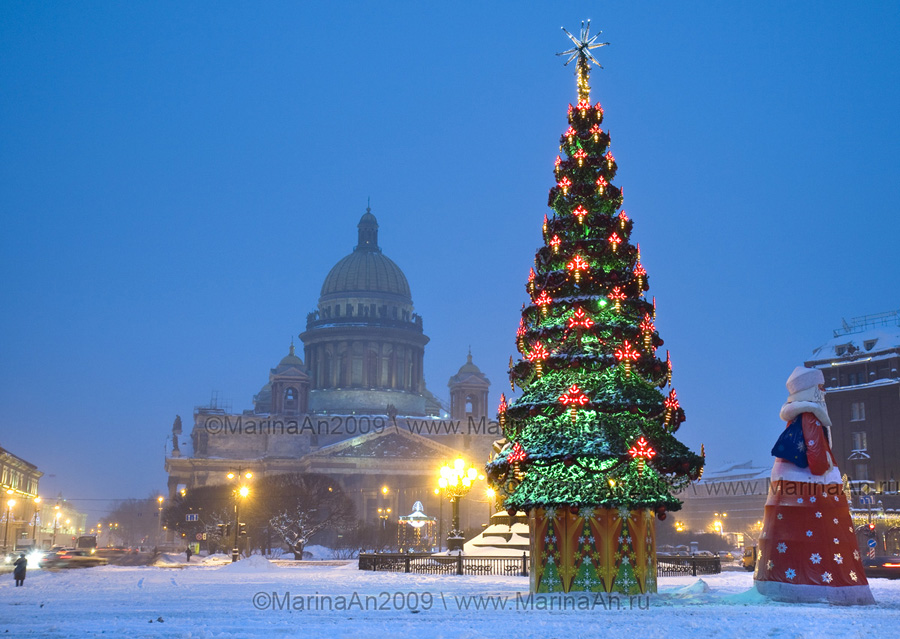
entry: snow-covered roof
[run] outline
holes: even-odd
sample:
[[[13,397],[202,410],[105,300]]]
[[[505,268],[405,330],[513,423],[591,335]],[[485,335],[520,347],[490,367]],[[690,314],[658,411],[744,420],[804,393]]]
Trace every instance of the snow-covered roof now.
[[[813,360],[828,360],[840,357],[850,360],[865,356],[871,356],[884,353],[893,349],[900,349],[900,327],[880,326],[855,332],[838,335],[813,351]]]
[[[702,477],[698,482],[711,482],[734,481],[769,477],[771,470],[771,466],[765,467],[755,466],[751,460],[741,463],[728,462],[715,468],[705,468]]]

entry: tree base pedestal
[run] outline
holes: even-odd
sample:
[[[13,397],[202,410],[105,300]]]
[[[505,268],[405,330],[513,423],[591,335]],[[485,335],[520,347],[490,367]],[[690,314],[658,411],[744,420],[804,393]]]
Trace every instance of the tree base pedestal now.
[[[625,509],[589,508],[573,511],[566,507],[557,509],[534,509],[529,512],[530,544],[531,553],[530,590],[535,593],[573,592],[619,593],[629,595],[655,593],[657,589],[656,572],[655,519],[650,509],[629,510]]]

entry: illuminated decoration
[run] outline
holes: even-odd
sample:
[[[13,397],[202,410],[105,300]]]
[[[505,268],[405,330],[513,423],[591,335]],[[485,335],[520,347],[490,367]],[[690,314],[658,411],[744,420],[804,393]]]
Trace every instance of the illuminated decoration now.
[[[512,374],[512,370],[514,365],[513,358],[511,355],[509,361],[509,366],[508,370],[510,371],[510,381],[511,391],[515,391],[514,378]]]
[[[613,300],[615,310],[617,313],[621,312],[622,305],[622,301],[626,299],[627,295],[623,292],[619,286],[616,286],[608,295],[609,299]]]
[[[528,360],[535,364],[535,372],[539,378],[542,374],[543,370],[542,366],[545,359],[549,356],[548,352],[539,340],[532,348],[531,352],[527,357]]]
[[[570,416],[573,423],[575,423],[577,416],[577,411],[579,406],[584,407],[589,401],[588,396],[584,394],[578,386],[573,384],[566,393],[560,396],[559,400],[561,403],[569,408]]]
[[[639,259],[638,259],[633,270],[633,275],[637,278],[639,290],[643,290],[644,278],[647,273],[641,263]]]
[[[656,304],[655,295],[652,299],[653,314],[653,318],[655,321],[657,317],[656,308]]]
[[[582,331],[588,329],[596,323],[585,312],[581,307],[577,307],[575,311],[568,321],[568,330],[575,328],[577,333],[579,348],[581,345]]]
[[[656,455],[656,451],[652,448],[643,436],[642,436],[630,450],[628,451],[632,458],[637,460],[638,474],[641,475],[645,466],[645,460],[649,460]]]
[[[561,164],[561,158],[558,154],[554,162],[554,169],[557,173],[559,171]]]
[[[664,402],[665,410],[664,422],[669,425],[672,418],[676,414],[679,407],[679,402],[677,398],[675,389],[673,388]]]
[[[543,231],[544,236],[546,236],[548,223],[548,218],[546,214],[544,216],[542,229]]]
[[[565,65],[576,59],[576,71],[578,98],[579,102],[583,100],[589,101],[590,97],[589,74],[589,62],[603,68],[592,55],[590,50],[609,45],[609,43],[596,43],[599,34],[590,37],[590,20],[586,25],[583,21],[579,40],[564,28],[563,30],[576,47],[559,53],[556,55],[570,55]]]
[[[531,295],[534,291],[534,280],[536,275],[534,270],[535,269],[531,268],[529,273],[528,282],[528,290]]]
[[[597,113],[598,119],[602,119],[604,112],[600,102],[597,102],[594,107]]]
[[[621,348],[613,353],[619,362],[624,364],[626,375],[630,375],[631,369],[631,362],[640,358],[640,354],[638,351],[634,350],[629,341],[625,340]]]
[[[599,106],[590,106],[585,47],[591,46],[585,30],[572,59],[579,58],[578,99],[573,100],[559,145],[547,199],[549,221],[534,256],[534,290],[522,311],[523,327],[509,372],[518,398],[509,396],[502,439],[496,442],[485,473],[507,512],[526,511],[530,527],[531,589],[534,593],[582,591],[642,594],[656,591],[654,520],[679,510],[678,494],[699,474],[704,460],[679,442],[673,434],[685,416],[680,407],[675,411],[671,428],[664,422],[667,374],[661,341],[646,290],[648,277],[641,275],[641,256],[632,240],[632,219],[625,213],[621,185],[617,183],[615,161],[610,151],[610,133]],[[643,454],[631,457],[630,449]],[[527,449],[527,460],[518,460]]]
[[[521,462],[527,460],[527,454],[523,448],[520,443],[516,442],[513,447],[512,451],[508,454],[507,460],[511,462]]]
[[[652,335],[655,329],[655,325],[649,314],[645,314],[644,318],[639,326],[642,332],[645,349],[649,351],[652,347]]]
[[[580,282],[580,272],[588,270],[589,265],[580,255],[576,255],[567,265],[567,269],[573,272],[576,283]]]
[[[608,237],[608,242],[612,245],[613,251],[617,250],[619,244],[622,243],[622,239],[618,235],[618,234],[614,232]]]
[[[516,341],[520,352],[522,352],[524,335],[526,334],[526,327],[524,322],[524,318],[520,318],[520,322],[516,332]]]
[[[558,235],[554,235],[552,239],[551,239],[549,243],[551,246],[554,253],[557,253],[560,245],[561,241]]]
[[[554,301],[547,295],[546,291],[542,291],[541,295],[536,299],[534,300],[534,304],[540,307],[543,316],[547,317],[546,316],[548,312],[548,306]]]
[[[516,442],[513,447],[512,451],[507,455],[507,461],[512,465],[512,473],[516,480],[521,481],[524,477],[524,473],[522,469],[522,464],[527,458],[527,454],[520,443]]]
[[[500,426],[503,427],[506,425],[506,413],[508,408],[508,404],[505,395],[505,393],[501,393],[500,402],[498,408],[498,421]]]
[[[667,384],[671,386],[672,380],[672,362],[670,354],[667,349]]]
[[[580,113],[581,117],[585,116],[587,111],[591,108],[589,103],[587,99],[583,99],[578,101],[576,108]]]

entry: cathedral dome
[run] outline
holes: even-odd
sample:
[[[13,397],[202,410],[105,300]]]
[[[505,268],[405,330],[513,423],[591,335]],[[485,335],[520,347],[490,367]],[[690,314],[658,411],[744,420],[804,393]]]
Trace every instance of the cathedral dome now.
[[[377,243],[377,235],[378,225],[375,217],[368,208],[358,224],[358,243],[352,253],[338,261],[325,278],[321,291],[321,297],[373,295],[386,294],[398,296],[411,301],[411,294],[407,278],[399,267],[389,258],[383,255]]]

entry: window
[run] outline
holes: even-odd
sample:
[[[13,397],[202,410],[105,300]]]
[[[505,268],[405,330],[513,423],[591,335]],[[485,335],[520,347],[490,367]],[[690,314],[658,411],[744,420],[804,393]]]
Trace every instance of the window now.
[[[852,432],[852,440],[853,442],[852,447],[854,451],[863,451],[867,450],[867,443],[866,432],[862,431],[857,432]]]
[[[864,402],[852,402],[851,405],[851,421],[865,421],[865,407]]]
[[[872,350],[876,344],[877,340],[868,340],[864,342],[864,348],[868,351]]]
[[[836,348],[836,354],[839,356],[843,355],[847,349],[843,346],[839,346],[837,347]]]

